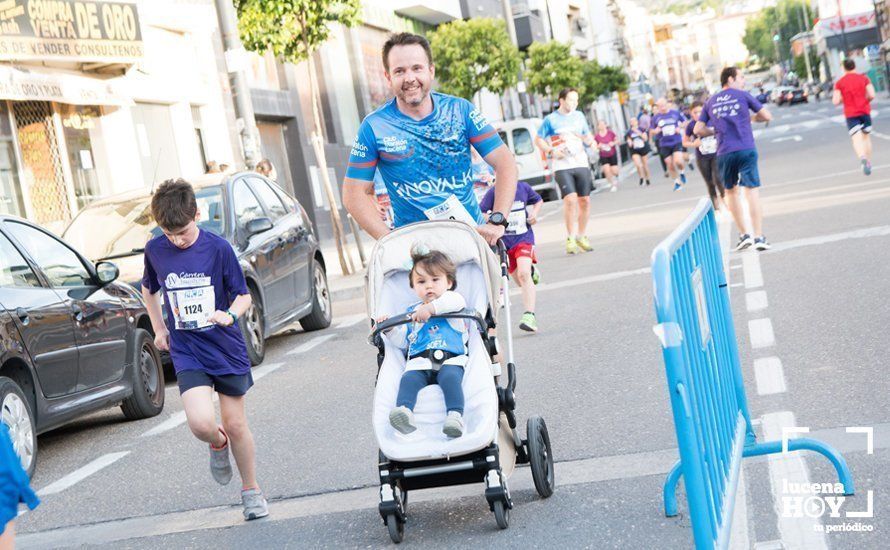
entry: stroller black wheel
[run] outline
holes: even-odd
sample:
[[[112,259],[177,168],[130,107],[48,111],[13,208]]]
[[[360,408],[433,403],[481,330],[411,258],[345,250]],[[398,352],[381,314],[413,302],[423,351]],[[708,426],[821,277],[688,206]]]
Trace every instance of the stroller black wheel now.
[[[527,420],[527,442],[530,465],[536,490],[542,498],[548,498],[553,494],[555,483],[553,460],[548,431],[544,420],[539,416],[533,416]]]
[[[386,520],[387,528],[392,541],[397,544],[401,543],[404,538],[404,523],[400,521],[395,514],[388,514]]]
[[[496,521],[499,528],[503,530],[509,528],[510,513],[510,509],[506,507],[505,502],[498,500],[493,503],[493,508]]]

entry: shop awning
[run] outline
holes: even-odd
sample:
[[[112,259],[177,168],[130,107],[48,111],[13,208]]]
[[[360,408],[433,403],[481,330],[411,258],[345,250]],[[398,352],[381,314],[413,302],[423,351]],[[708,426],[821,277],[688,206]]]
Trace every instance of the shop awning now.
[[[50,101],[78,105],[108,105],[125,106],[134,104],[131,99],[117,90],[116,79],[100,79],[66,73],[49,73],[27,70],[0,64],[0,99],[24,101]]]

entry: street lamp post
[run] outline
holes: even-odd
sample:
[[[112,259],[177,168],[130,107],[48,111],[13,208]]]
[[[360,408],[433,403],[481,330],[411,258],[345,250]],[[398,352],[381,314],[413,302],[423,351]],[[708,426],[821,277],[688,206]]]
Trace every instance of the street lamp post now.
[[[805,19],[803,10],[805,5],[805,1],[801,6],[801,9],[798,14],[801,20],[803,36],[804,54],[805,64],[809,82],[814,81],[813,73],[809,56],[809,39],[808,19]]]

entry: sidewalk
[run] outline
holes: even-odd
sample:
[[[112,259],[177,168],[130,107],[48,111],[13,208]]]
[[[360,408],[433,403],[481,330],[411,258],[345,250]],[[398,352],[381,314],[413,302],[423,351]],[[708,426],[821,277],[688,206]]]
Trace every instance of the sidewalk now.
[[[324,258],[327,269],[328,285],[332,302],[352,300],[364,297],[364,277],[365,269],[362,264],[356,243],[349,241],[345,247],[347,255],[352,259],[352,263],[355,273],[348,275],[343,275],[336,247],[331,241],[320,245],[320,250]],[[361,239],[364,250],[364,254],[368,257],[375,241],[362,231]]]

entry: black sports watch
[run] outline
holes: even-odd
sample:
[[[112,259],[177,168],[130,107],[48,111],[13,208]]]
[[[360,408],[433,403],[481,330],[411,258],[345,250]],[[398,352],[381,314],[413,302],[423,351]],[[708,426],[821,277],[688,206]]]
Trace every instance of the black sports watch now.
[[[507,228],[509,224],[508,220],[502,212],[495,212],[491,213],[488,219],[488,223],[495,225],[499,225],[505,228]]]

